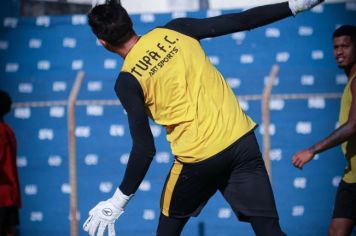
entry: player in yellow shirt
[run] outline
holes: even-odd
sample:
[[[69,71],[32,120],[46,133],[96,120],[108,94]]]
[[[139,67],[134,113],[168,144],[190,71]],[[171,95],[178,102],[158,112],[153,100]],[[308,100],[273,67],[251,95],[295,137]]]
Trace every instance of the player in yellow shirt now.
[[[333,215],[331,223],[329,227],[329,236],[347,236],[351,235],[352,230],[356,223],[356,98],[356,26],[344,25],[334,31],[333,36],[334,57],[338,66],[343,69],[348,78],[348,82],[344,89],[342,97],[339,118],[339,127],[327,137],[309,148],[301,151],[295,154],[292,159],[293,165],[300,169],[317,154],[340,144],[342,145],[342,151],[345,156],[348,163],[343,177],[338,189],[335,202]]]
[[[239,219],[250,223],[256,235],[273,236],[285,235],[281,230],[272,190],[259,147],[254,133],[255,123],[241,108],[233,92],[217,69],[213,66],[200,44],[201,39],[219,36],[240,31],[253,29],[297,14],[318,4],[322,0],[290,0],[286,2],[258,7],[243,12],[202,19],[184,18],[175,19],[140,36],[134,32],[132,22],[125,9],[115,1],[95,6],[88,15],[89,25],[101,44],[108,50],[122,57],[124,62],[115,84],[115,91],[127,113],[130,131],[133,143],[128,164],[122,181],[112,198],[101,202],[92,209],[83,227],[91,235],[102,235],[107,227],[110,236],[115,235],[114,224],[137,189],[144,177],[155,154],[154,140],[149,125],[149,118],[166,128],[167,139],[170,143],[175,159],[162,192],[161,201],[161,213],[157,230],[157,236],[175,236],[180,234],[184,226],[191,216],[197,216],[212,195],[220,191]]]

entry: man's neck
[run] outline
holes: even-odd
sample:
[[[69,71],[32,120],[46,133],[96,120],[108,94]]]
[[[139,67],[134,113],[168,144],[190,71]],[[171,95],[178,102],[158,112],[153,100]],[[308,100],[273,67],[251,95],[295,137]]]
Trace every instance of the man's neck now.
[[[354,77],[356,73],[356,63],[354,63],[351,67],[344,70],[346,75],[347,75],[348,79],[349,80],[353,78],[351,77]]]
[[[141,37],[135,34],[131,37],[131,38],[118,48],[116,52],[118,54],[122,57],[125,58],[127,55],[137,42],[139,39]]]

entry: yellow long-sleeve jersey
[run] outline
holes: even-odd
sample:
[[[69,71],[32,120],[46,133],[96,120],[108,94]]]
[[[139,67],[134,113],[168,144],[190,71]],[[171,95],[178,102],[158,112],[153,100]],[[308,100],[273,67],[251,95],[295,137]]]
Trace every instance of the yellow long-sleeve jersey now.
[[[255,127],[255,123],[241,108],[234,94],[220,73],[212,64],[204,52],[198,40],[173,30],[162,28],[156,28],[141,37],[126,57],[121,71],[130,73],[138,80],[143,92],[144,102],[150,117],[157,123],[165,127],[167,131],[167,139],[170,143],[172,151],[177,160],[188,163],[204,160],[221,151]]]

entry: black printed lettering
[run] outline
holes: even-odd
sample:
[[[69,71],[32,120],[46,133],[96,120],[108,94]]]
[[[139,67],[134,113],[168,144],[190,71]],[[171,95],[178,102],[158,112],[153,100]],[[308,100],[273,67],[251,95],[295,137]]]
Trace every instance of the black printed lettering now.
[[[164,48],[163,44],[162,46],[161,43],[158,43],[157,46],[161,51],[166,52],[167,52]]]
[[[148,69],[148,65],[146,64],[141,60],[138,61],[140,62],[135,65],[140,68],[140,69],[145,71],[146,70]]]
[[[135,73],[137,75],[141,77],[143,75],[141,74],[138,72],[137,72],[135,67],[134,66],[131,70],[131,73]]]
[[[177,42],[175,41],[170,41],[168,38],[168,36],[166,36],[165,35],[164,40],[170,44],[174,44]]]

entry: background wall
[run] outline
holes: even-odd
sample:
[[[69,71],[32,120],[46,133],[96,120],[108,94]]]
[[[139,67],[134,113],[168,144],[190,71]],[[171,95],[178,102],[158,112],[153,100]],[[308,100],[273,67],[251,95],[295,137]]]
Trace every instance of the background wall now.
[[[130,14],[153,13],[163,13],[185,11],[193,11],[211,9],[225,9],[248,8],[259,5],[281,2],[283,0],[250,0],[248,1],[238,0],[160,0],[148,1],[136,0],[120,0]],[[94,5],[105,2],[107,0],[2,0],[2,6],[0,9],[0,13],[5,13],[6,16],[14,15],[29,16],[52,15],[86,14],[90,9]],[[347,2],[351,3],[355,0],[325,0],[325,3],[334,3]]]
[[[89,210],[99,201],[110,197],[122,178],[131,146],[130,137],[125,114],[113,91],[113,86],[122,62],[117,56],[105,51],[97,42],[86,23],[85,15],[50,17],[46,16],[21,18],[3,17],[0,29],[0,88],[9,91],[15,103],[12,112],[6,119],[14,129],[18,140],[18,163],[23,201],[21,213],[21,235],[69,235],[69,193],[67,115],[67,99],[78,70],[85,70],[85,78],[78,97],[76,118],[78,198],[80,235],[85,235],[81,228]],[[335,192],[346,163],[339,148],[335,148],[320,155],[301,171],[291,166],[291,158],[294,153],[330,133],[337,125],[340,95],[347,79],[335,65],[332,55],[331,33],[340,24],[355,24],[355,2],[335,4],[326,4],[306,13],[254,30],[201,41],[208,57],[224,75],[236,94],[247,113],[257,122],[261,123],[260,101],[265,79],[273,64],[280,64],[281,70],[273,89],[272,100],[270,104],[271,124],[269,131],[272,136],[272,174],[273,186],[283,228],[289,236],[325,235],[332,211]],[[157,153],[149,171],[139,190],[116,225],[117,235],[154,235],[159,213],[159,197],[165,178],[173,159],[162,128],[152,123],[151,127],[156,140]],[[200,235],[213,236],[254,235],[248,224],[238,222],[229,207],[218,193],[210,201],[199,217],[191,220],[183,231],[183,236]],[[166,14],[144,14],[132,15],[137,31],[141,34],[178,16],[203,17],[239,11],[235,10],[226,11],[212,10]],[[262,130],[258,128],[256,132],[261,143]]]

